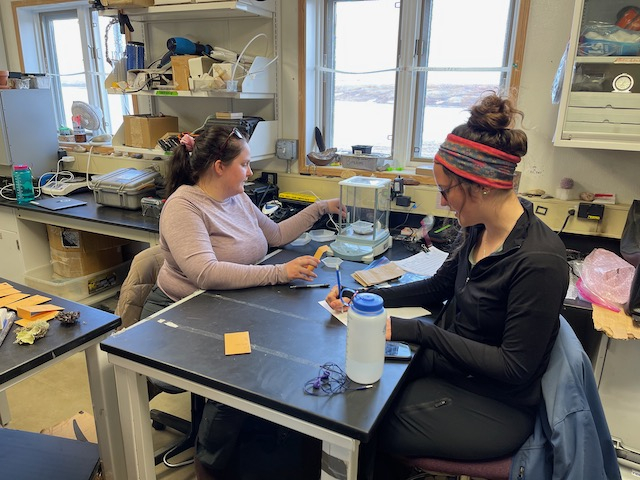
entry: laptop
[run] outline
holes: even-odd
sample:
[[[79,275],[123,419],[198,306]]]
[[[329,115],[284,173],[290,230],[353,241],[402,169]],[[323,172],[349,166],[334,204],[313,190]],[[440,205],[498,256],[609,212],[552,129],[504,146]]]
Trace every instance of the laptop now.
[[[39,198],[34,200],[30,202],[30,204],[51,210],[59,210],[77,206],[86,205],[88,202],[64,196],[58,196],[60,197],[43,198]]]

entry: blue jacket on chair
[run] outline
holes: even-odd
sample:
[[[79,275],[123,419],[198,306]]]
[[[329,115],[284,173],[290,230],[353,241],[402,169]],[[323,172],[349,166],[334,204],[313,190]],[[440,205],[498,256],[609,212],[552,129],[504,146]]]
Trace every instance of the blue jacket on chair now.
[[[510,479],[525,479],[608,480],[621,479],[615,451],[598,392],[590,360],[584,351],[571,326],[561,316],[559,333],[551,354],[549,366],[542,379],[542,391],[543,399],[534,432],[513,457]]]

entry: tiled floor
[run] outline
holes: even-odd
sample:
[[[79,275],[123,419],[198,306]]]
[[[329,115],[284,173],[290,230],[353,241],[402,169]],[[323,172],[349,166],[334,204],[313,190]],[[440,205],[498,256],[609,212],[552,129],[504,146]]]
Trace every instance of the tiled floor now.
[[[37,432],[66,420],[81,411],[92,413],[92,406],[90,396],[85,359],[83,354],[77,354],[7,389],[7,396],[11,412],[11,420],[7,427],[26,431]],[[184,418],[189,418],[189,393],[171,395],[162,393],[151,401],[151,407],[178,415]],[[195,476],[192,465],[170,469],[163,465],[156,467],[157,480],[193,480]],[[153,436],[155,449],[168,444],[177,437],[169,430],[161,432],[154,431]],[[190,450],[171,460],[175,462],[190,458],[192,451]]]

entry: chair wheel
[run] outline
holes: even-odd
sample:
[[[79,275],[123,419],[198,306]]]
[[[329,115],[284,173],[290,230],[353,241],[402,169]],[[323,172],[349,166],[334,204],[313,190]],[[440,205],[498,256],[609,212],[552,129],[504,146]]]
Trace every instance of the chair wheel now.
[[[152,426],[155,430],[160,431],[165,430],[167,426],[155,420],[152,420]]]

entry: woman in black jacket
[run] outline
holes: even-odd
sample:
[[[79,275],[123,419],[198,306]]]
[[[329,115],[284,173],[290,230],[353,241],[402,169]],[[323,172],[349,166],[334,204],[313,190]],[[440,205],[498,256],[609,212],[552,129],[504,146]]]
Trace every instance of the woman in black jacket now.
[[[455,128],[442,145],[434,160],[434,176],[441,195],[441,204],[453,210],[462,229],[461,245],[430,279],[390,288],[368,290],[383,297],[386,307],[405,306],[426,306],[447,300],[446,317],[453,321],[434,324],[423,320],[390,318],[387,324],[387,339],[402,340],[422,345],[417,369],[380,427],[377,446],[384,451],[401,456],[420,456],[469,461],[499,457],[516,451],[532,432],[541,393],[540,380],[546,369],[559,326],[559,316],[569,281],[564,245],[557,235],[535,216],[530,202],[518,198],[512,187],[516,165],[527,150],[527,138],[523,131],[510,128],[519,113],[508,100],[490,94],[473,107],[468,122]],[[326,299],[338,311],[343,304],[335,287]]]

